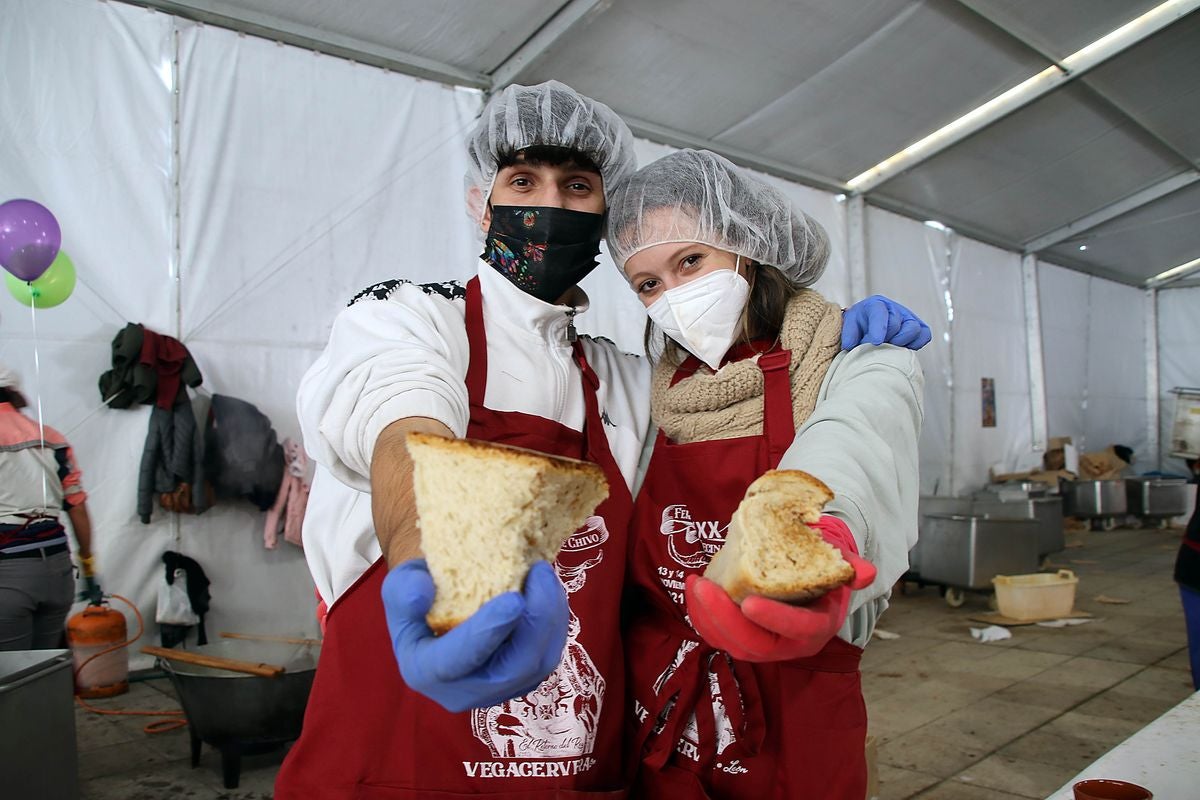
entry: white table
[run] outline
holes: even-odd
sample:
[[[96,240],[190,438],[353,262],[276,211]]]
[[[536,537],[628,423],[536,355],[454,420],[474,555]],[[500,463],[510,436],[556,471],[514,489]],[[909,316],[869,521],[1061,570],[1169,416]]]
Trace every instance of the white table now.
[[[1191,800],[1200,796],[1200,758],[1197,754],[1200,747],[1200,692],[1196,692],[1094,762],[1048,798],[1048,800],[1073,800],[1072,786],[1079,780],[1101,778],[1127,781],[1143,786],[1153,793],[1155,800]]]

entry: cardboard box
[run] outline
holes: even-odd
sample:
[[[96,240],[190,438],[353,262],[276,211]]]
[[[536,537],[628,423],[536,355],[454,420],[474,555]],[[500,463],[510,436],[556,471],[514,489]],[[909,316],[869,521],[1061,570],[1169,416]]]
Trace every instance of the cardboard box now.
[[[1130,465],[1117,456],[1113,448],[1109,446],[1106,450],[1090,453],[1086,453],[1079,456],[1079,479],[1084,480],[1110,480],[1120,478]]]
[[[1005,473],[991,473],[991,483],[1004,483],[1010,481],[1033,481],[1045,483],[1052,487],[1056,487],[1061,479],[1072,480],[1077,476],[1068,470],[1028,470],[1023,472]]]
[[[1054,470],[1073,469],[1067,464],[1068,459],[1067,450],[1073,448],[1071,437],[1050,437],[1047,448],[1043,456],[1043,465],[1045,470]]]

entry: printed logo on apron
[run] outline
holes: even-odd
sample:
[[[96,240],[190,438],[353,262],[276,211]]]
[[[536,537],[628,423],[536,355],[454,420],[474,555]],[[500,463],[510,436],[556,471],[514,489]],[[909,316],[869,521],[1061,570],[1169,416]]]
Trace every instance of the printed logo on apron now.
[[[722,524],[721,520],[695,520],[686,504],[673,504],[665,507],[662,512],[660,533],[667,538],[669,554],[680,565],[689,569],[703,569],[715,554],[724,544],[729,523]]]
[[[549,769],[566,770],[561,774],[578,774],[596,765],[592,755],[607,683],[579,639],[582,626],[572,607],[568,626],[568,638],[558,667],[531,693],[495,706],[472,711],[471,725],[474,735],[489,748],[494,758],[549,759],[574,758],[569,763],[545,765]],[[604,550],[595,551],[611,537],[602,517],[593,516],[564,543],[555,565],[557,573],[568,595],[578,592],[586,583],[588,571],[603,562]],[[469,775],[487,777],[486,762],[463,762]]]

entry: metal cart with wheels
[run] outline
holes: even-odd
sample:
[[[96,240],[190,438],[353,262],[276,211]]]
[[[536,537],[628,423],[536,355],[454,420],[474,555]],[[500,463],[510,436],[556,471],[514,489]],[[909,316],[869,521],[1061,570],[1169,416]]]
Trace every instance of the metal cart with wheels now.
[[[1090,520],[1093,528],[1108,531],[1113,530],[1121,519],[1126,515],[1128,507],[1124,480],[1083,480],[1064,482],[1063,487],[1064,513],[1068,516]]]
[[[1182,478],[1143,477],[1125,479],[1128,512],[1138,517],[1143,524],[1163,528],[1168,526],[1171,518],[1188,514],[1193,507],[1195,487]]]
[[[967,591],[990,595],[993,590],[991,579],[998,574],[1019,574],[1036,572],[1039,566],[1037,521],[1030,519],[991,519],[979,514],[934,513],[922,514],[920,535],[910,559],[913,566],[904,578],[921,586],[931,585],[938,586],[948,606],[956,608],[964,604]]]

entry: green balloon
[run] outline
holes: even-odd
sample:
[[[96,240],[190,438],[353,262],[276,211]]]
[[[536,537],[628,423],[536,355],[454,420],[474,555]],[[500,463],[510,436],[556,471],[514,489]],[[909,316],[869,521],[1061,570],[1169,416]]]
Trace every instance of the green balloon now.
[[[57,256],[44,273],[32,282],[23,281],[7,271],[5,277],[8,290],[19,302],[26,306],[32,305],[38,308],[47,308],[59,305],[72,294],[76,283],[76,272],[73,263],[64,251],[60,250]]]

